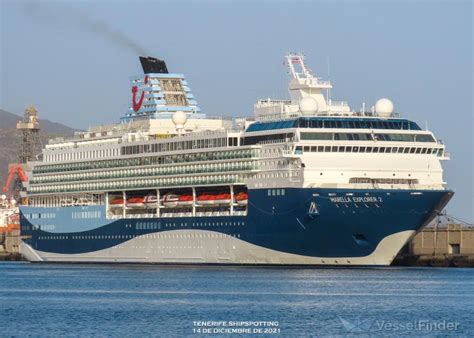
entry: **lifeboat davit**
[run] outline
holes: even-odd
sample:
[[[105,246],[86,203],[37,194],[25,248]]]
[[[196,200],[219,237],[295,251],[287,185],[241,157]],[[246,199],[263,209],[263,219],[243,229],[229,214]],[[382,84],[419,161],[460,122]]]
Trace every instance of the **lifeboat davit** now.
[[[193,202],[193,196],[191,195],[181,195],[178,199],[178,205],[181,206],[192,206]]]
[[[216,195],[204,194],[199,196],[196,199],[196,204],[201,205],[215,205],[216,203]]]
[[[171,208],[178,206],[179,195],[173,194],[166,194],[163,198],[162,202],[164,207]]]
[[[132,197],[128,199],[127,200],[127,204],[126,202],[127,207],[132,208],[143,208],[144,206],[144,202],[145,198],[141,196],[142,197]]]
[[[244,206],[248,204],[248,194],[243,192],[241,192],[234,196],[234,198],[235,202],[239,205]]]

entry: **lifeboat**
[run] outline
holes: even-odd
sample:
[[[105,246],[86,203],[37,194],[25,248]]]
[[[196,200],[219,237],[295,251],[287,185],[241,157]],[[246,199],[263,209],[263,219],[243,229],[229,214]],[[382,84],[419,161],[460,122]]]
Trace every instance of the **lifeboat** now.
[[[153,195],[149,195],[145,197],[144,202],[145,207],[150,208],[156,208],[157,206],[157,196]]]
[[[196,204],[201,205],[215,205],[216,203],[216,195],[204,194],[199,196],[196,199]]]
[[[243,192],[241,192],[234,196],[234,198],[235,202],[239,205],[244,206],[248,204],[248,194]]]
[[[116,198],[109,202],[109,205],[112,207],[122,207],[124,203],[124,202],[123,198]]]
[[[178,205],[181,206],[192,206],[193,202],[193,196],[191,195],[181,195],[178,199]]]
[[[231,200],[231,195],[226,193],[222,193],[215,196],[215,200],[216,204],[222,205],[226,204],[226,205],[230,204]]]
[[[127,199],[127,204],[126,202],[127,207],[132,208],[143,208],[144,206],[144,202],[145,198],[143,197],[132,197]]]
[[[162,202],[164,207],[171,208],[178,206],[179,195],[173,194],[167,194],[163,197]]]

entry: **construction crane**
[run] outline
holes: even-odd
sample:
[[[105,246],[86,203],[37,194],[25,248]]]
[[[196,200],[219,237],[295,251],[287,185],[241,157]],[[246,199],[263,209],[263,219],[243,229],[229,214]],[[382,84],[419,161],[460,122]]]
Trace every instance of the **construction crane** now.
[[[41,141],[39,135],[40,127],[38,121],[36,108],[31,105],[26,108],[24,113],[23,120],[17,123],[16,129],[21,132],[22,136],[22,140],[20,148],[19,159],[19,163],[27,163],[28,161],[35,160],[35,157],[39,152],[41,148]]]
[[[26,182],[28,179],[23,169],[23,168],[22,164],[11,164],[9,167],[9,174],[6,182],[3,188],[3,192],[7,194],[10,189],[10,187],[16,175],[20,182]]]
[[[18,159],[18,163],[10,164],[8,178],[2,190],[6,193],[11,192],[11,197],[18,200],[24,183],[29,179],[25,173],[26,163],[29,161],[36,160],[36,155],[41,151],[41,142],[39,133],[40,129],[37,116],[37,111],[34,106],[30,105],[25,110],[22,120],[18,122],[16,128],[21,134],[21,140]]]

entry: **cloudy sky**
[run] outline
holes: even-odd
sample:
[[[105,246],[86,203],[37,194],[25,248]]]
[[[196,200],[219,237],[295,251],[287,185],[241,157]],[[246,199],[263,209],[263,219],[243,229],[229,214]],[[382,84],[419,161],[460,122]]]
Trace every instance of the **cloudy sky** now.
[[[472,1],[348,1],[173,1],[15,1],[1,0],[0,108],[20,115],[27,104],[36,104],[41,116],[77,128],[86,128],[90,125],[118,121],[130,103],[129,76],[142,73],[137,55],[144,53],[166,59],[170,71],[185,74],[202,110],[210,115],[252,116],[253,103],[259,98],[285,97],[288,77],[282,64],[284,53],[295,51],[305,52],[309,66],[317,75],[327,78],[329,64],[333,99],[347,100],[358,111],[364,101],[370,107],[380,96],[394,100],[396,111],[430,129],[446,143],[452,158],[445,166],[447,184],[457,192],[448,209],[449,213],[473,223],[473,176],[472,19]]]

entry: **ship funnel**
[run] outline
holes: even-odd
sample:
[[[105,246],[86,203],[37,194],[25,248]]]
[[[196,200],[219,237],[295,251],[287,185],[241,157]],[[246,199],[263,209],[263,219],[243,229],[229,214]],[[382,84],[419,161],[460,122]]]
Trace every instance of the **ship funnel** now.
[[[140,56],[139,58],[144,72],[145,74],[154,73],[168,73],[168,70],[164,60],[161,60],[157,58],[151,57]]]

